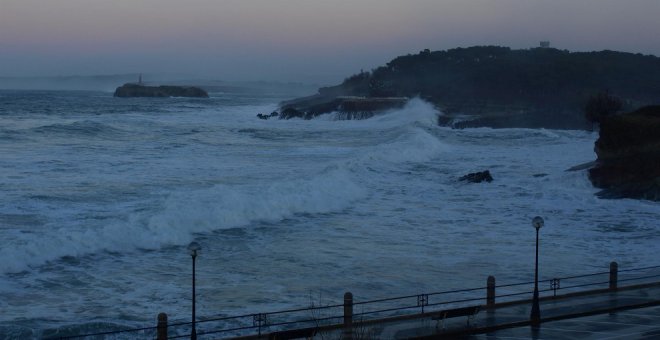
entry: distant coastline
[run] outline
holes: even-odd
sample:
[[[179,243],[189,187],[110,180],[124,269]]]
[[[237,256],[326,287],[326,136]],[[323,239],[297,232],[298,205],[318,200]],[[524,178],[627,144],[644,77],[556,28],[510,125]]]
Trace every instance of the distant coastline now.
[[[603,92],[613,93],[623,101],[625,110],[630,111],[646,105],[658,104],[660,97],[660,58],[655,56],[611,51],[589,52],[574,52],[544,47],[520,50],[497,46],[476,46],[438,51],[423,50],[417,54],[410,54],[395,58],[385,65],[368,72],[361,72],[348,77],[339,85],[319,88],[316,95],[291,100],[281,104],[281,111],[291,108],[301,112],[303,116],[327,113],[339,109],[331,103],[341,96],[355,96],[367,98],[394,97],[419,97],[433,104],[444,113],[438,123],[459,128],[484,126],[497,128],[518,127],[564,129],[590,129],[593,125],[585,118],[584,108],[590,97]]]

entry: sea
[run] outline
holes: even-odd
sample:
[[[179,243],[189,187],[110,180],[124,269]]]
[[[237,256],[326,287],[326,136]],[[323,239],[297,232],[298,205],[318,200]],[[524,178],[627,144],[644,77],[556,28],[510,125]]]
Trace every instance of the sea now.
[[[631,199],[599,200],[585,170],[567,171],[570,167],[594,160],[597,132],[536,129],[453,129],[436,125],[441,111],[415,97],[404,107],[363,120],[342,120],[332,113],[310,120],[257,119],[256,114],[275,111],[282,94],[214,92],[209,99],[175,98],[113,98],[111,91],[4,91],[0,92],[0,339],[38,338],[70,334],[155,325],[157,313],[166,312],[171,321],[190,320],[192,259],[186,247],[192,240],[202,245],[196,263],[196,314],[200,318],[264,312],[309,306],[311,299],[323,299],[325,303],[341,302],[344,292],[351,291],[356,301],[483,286],[490,274],[501,284],[530,281],[534,278],[535,236],[531,220],[540,215],[546,222],[539,232],[539,275],[542,279],[607,271],[611,260],[626,268],[658,265],[660,203]],[[487,170],[492,174],[493,182],[469,183],[458,179],[469,173]]]

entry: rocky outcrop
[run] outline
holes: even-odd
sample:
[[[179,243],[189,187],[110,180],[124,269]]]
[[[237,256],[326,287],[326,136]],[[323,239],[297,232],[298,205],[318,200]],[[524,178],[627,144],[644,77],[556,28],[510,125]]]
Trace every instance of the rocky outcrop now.
[[[115,97],[190,97],[207,98],[209,97],[207,92],[200,88],[191,86],[169,86],[165,85],[161,86],[146,86],[138,84],[128,83],[117,88],[114,94]]]
[[[313,113],[309,112],[303,112],[291,107],[288,107],[282,111],[280,115],[279,114],[280,119],[289,119],[294,118],[311,119],[315,116]]]
[[[310,119],[322,114],[329,113],[338,110],[341,101],[335,96],[331,96],[319,93],[315,95],[294,99],[280,103],[282,114],[280,115],[280,119],[287,119],[301,117],[299,118],[304,118],[306,114]],[[288,110],[288,114],[284,113]]]
[[[257,117],[260,119],[265,120],[269,120],[267,119],[274,117],[276,117],[280,114],[276,111],[274,111],[270,114],[263,114],[261,113],[257,114]]]
[[[589,172],[589,177],[593,185],[603,189],[598,195],[604,198],[634,198],[660,201],[660,106],[647,106],[631,113],[609,117],[601,122],[599,139],[595,142],[595,151],[598,157],[596,164]]]
[[[486,171],[471,173],[468,174],[459,178],[460,181],[466,181],[472,183],[480,183],[484,181],[488,182],[492,182],[493,178],[490,173],[488,169]]]
[[[369,118],[380,112],[403,107],[409,98],[401,97],[366,97],[344,96],[332,96],[324,92],[313,96],[305,97],[281,103],[282,112],[279,116],[280,119],[289,119],[294,118],[311,119],[320,115],[333,112],[338,112],[338,119],[346,120],[357,119],[364,119]]]

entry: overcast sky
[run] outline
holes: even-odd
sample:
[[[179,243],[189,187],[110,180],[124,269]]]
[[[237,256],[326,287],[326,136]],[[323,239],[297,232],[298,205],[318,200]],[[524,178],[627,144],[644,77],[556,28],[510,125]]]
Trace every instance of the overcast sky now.
[[[369,70],[403,54],[414,53],[426,48],[436,50],[477,45],[498,45],[522,48],[537,47],[540,40],[549,40],[554,47],[571,50],[613,50],[660,55],[660,0],[296,0],[0,0],[0,76],[35,76],[146,73],[233,80],[272,80],[318,82],[338,81],[360,69]]]

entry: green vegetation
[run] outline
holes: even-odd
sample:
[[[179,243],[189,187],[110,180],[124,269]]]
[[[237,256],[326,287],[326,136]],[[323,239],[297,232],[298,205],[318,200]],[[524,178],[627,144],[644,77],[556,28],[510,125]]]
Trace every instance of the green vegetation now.
[[[606,118],[613,115],[621,110],[623,106],[623,102],[617,97],[612,95],[607,92],[602,92],[589,98],[585,107],[585,117],[588,121],[599,124]]]
[[[501,124],[506,125],[518,121],[522,125],[529,124],[530,116],[532,121],[553,124],[564,121],[568,128],[587,128],[590,124],[585,116],[585,109],[590,98],[605,93],[621,99],[621,108],[629,110],[644,105],[660,102],[660,58],[654,56],[611,51],[591,52],[573,52],[549,48],[536,48],[524,50],[513,50],[507,47],[481,46],[437,51],[425,50],[417,54],[398,57],[371,72],[362,72],[347,78],[341,85],[319,89],[320,94],[326,96],[348,95],[373,97],[394,96],[420,97],[433,103],[448,113],[484,114],[493,113],[511,117],[511,113],[522,114],[527,119],[516,118]],[[597,120],[600,113],[595,114],[590,120]]]

